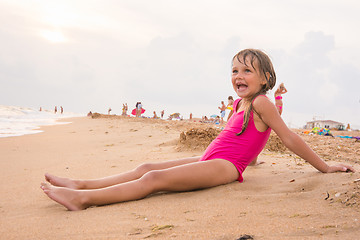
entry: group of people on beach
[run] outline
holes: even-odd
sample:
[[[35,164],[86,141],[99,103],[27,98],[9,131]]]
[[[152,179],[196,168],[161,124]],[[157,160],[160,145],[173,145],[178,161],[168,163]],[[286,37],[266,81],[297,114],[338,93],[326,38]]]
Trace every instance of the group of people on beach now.
[[[134,115],[137,117],[141,117],[145,110],[144,111],[143,106],[141,102],[137,102],[135,105],[135,108],[132,113]],[[128,116],[127,110],[128,112],[128,107],[127,103],[124,103],[122,106],[122,116]],[[156,111],[153,111],[153,117],[151,117],[155,119],[159,118],[156,113]],[[165,117],[164,116],[164,111],[163,109],[160,113],[161,118]],[[110,107],[108,110],[108,115],[110,115],[110,113],[112,110]]]
[[[60,113],[63,114],[63,110],[64,111],[62,106],[60,106]],[[55,106],[54,111],[55,115],[57,112],[57,106]]]
[[[60,113],[63,114],[64,110],[62,106],[60,106]],[[57,106],[55,106],[54,109],[54,113],[56,114],[58,110]],[[39,110],[40,112],[43,111],[42,107],[40,107]]]
[[[288,90],[281,84],[275,93],[275,105],[265,94],[276,85],[276,74],[271,61],[267,54],[260,50],[254,49],[244,49],[236,54],[232,59],[232,67],[231,84],[238,98],[232,102],[232,113],[225,127],[217,137],[210,144],[201,156],[172,160],[163,162],[145,163],[130,171],[103,178],[88,180],[68,179],[45,173],[45,182],[41,183],[41,189],[49,198],[70,210],[82,210],[89,207],[141,199],[158,192],[177,192],[208,188],[230,183],[236,181],[243,182],[242,174],[248,165],[257,165],[257,158],[264,147],[272,130],[277,134],[287,148],[309,163],[316,169],[322,173],[345,172],[356,172],[352,166],[343,164],[329,165],[318,156],[303,140],[300,136],[290,130],[281,118],[282,106],[282,95]]]

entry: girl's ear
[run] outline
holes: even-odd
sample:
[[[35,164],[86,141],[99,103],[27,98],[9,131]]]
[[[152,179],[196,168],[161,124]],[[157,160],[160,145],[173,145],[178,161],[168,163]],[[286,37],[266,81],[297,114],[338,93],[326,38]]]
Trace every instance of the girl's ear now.
[[[265,78],[262,79],[261,84],[265,86],[267,85],[271,76],[272,75],[268,72],[265,73]]]
[[[264,77],[261,78],[261,85],[265,85],[263,86],[267,85],[268,81],[268,80],[270,77],[271,76],[269,72],[266,72]]]
[[[269,80],[271,76],[272,75],[268,72],[266,72],[265,75],[266,75],[266,79]]]

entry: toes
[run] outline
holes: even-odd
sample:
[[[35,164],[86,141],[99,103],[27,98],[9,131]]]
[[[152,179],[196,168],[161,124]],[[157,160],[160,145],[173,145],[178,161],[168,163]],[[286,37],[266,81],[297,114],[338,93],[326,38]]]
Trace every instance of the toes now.
[[[42,182],[40,187],[44,190],[47,190],[51,188],[51,185],[49,183],[43,182]]]
[[[49,182],[51,181],[52,175],[51,175],[47,173],[45,175],[45,180]]]
[[[45,176],[45,180],[49,182],[50,180],[49,176],[46,172]]]

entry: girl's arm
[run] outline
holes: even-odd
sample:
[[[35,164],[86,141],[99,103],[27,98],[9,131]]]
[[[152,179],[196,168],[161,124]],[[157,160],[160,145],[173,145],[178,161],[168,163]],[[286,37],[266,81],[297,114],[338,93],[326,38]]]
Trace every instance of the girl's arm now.
[[[300,136],[290,130],[285,124],[273,103],[266,97],[259,97],[254,100],[253,106],[260,115],[263,122],[271,128],[280,138],[286,147],[308,162],[314,167],[318,170],[324,173],[334,172],[339,171],[345,171],[349,170],[355,173],[355,171],[351,166],[340,164],[332,166],[327,165],[303,140]]]

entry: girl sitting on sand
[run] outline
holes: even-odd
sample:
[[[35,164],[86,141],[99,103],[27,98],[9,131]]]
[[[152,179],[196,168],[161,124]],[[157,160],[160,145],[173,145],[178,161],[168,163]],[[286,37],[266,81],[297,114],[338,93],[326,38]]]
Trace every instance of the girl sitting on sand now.
[[[265,95],[267,91],[273,88],[276,82],[276,76],[271,62],[268,56],[260,50],[250,49],[245,49],[234,56],[232,63],[232,84],[236,93],[240,98],[235,101],[233,107],[234,113],[224,129],[214,141],[210,144],[201,157],[196,157],[156,163],[146,163],[141,165],[134,170],[116,175],[94,180],[74,180],[45,174],[46,183],[42,183],[41,187],[48,197],[64,206],[70,210],[81,210],[94,205],[102,205],[140,199],[157,192],[164,191],[187,191],[212,187],[237,181],[243,182],[242,173],[248,165],[263,149],[268,139],[271,129],[279,136],[285,146],[304,159],[321,172],[328,173],[339,171],[356,171],[350,166],[340,164],[332,166],[327,165],[317,154],[310,149],[302,139],[288,128],[281,118],[279,113],[275,106]]]

